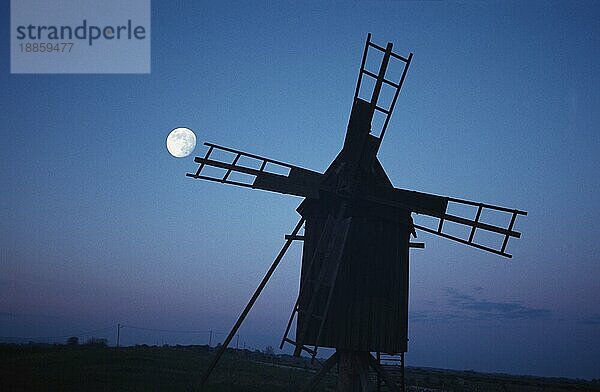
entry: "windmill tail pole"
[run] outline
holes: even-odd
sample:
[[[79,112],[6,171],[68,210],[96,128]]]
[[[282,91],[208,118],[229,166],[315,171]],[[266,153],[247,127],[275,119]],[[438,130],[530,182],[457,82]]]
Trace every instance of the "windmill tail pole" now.
[[[289,248],[295,237],[304,223],[304,218],[301,218],[298,223],[273,262],[270,268],[265,275],[249,301],[237,320],[232,329],[217,352],[201,381],[201,385],[204,385],[219,361],[221,357],[228,347],[246,317],[277,267],[283,257]]]

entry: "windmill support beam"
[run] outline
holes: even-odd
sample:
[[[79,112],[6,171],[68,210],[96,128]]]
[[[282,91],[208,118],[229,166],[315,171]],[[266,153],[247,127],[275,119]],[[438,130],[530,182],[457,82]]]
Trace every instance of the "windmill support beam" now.
[[[285,235],[285,239],[288,240],[304,241],[305,237],[302,235]]]
[[[339,368],[337,392],[360,392],[372,390],[372,384],[369,379],[368,375],[369,365],[369,359],[370,353],[368,352],[353,351],[347,350],[337,350],[339,358]]]
[[[318,384],[323,378],[331,369],[335,365],[338,363],[339,357],[337,352],[332,355],[324,362],[322,367],[316,375],[306,384],[302,390],[302,392],[309,392],[314,391]]]
[[[383,379],[387,386],[390,391],[395,392],[400,392],[401,390],[395,383],[390,376],[385,370],[372,355],[373,354],[368,353],[368,358],[370,363],[373,368],[377,373],[381,379]]]
[[[309,392],[316,391],[319,383],[327,374],[333,366],[338,365],[338,380],[336,392],[365,392],[373,390],[374,383],[369,379],[368,374],[369,368],[373,369],[391,392],[400,392],[404,389],[397,385],[389,374],[369,352],[346,350],[338,350],[322,364],[324,365],[319,371],[301,390],[303,392]]]
[[[235,335],[264,288],[277,267],[289,248],[293,240],[288,239],[273,262],[271,266],[265,275],[251,298],[223,343],[208,368],[201,381],[201,385],[204,385],[219,361],[221,357],[228,347],[231,341]],[[295,227],[291,235],[295,237],[300,230],[304,223],[305,219],[301,218]]]

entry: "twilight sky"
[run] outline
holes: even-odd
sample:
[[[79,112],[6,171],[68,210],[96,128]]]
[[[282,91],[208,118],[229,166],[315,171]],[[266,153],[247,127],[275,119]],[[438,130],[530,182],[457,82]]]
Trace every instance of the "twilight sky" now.
[[[600,378],[600,242],[600,132],[600,23],[600,2],[442,2],[306,3],[256,3],[152,2],[152,72],[148,75],[10,75],[9,70],[9,2],[1,4],[0,123],[2,132],[0,176],[0,337],[56,337],[123,324],[163,330],[214,331],[213,344],[227,332],[296,222],[299,198],[192,180],[184,174],[195,169],[193,158],[175,159],[166,152],[165,139],[171,128],[189,126],[201,141],[211,141],[323,172],[342,145],[366,33],[382,46],[390,40],[399,54],[415,54],[379,156],[395,186],[523,209],[530,213],[516,225],[524,236],[510,244],[510,260],[422,233],[426,250],[411,250],[408,365],[583,378]],[[256,349],[278,344],[298,289],[300,244],[294,245],[241,330],[240,343]],[[207,343],[207,334],[146,331],[126,327],[122,332],[123,343]],[[113,343],[116,328],[100,332]]]

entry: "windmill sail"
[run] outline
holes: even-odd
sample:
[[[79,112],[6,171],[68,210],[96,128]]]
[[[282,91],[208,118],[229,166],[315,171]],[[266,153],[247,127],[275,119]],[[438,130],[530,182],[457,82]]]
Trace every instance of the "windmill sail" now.
[[[412,59],[413,54],[411,53],[406,57],[397,54],[392,51],[393,45],[390,41],[385,48],[371,42],[371,34],[369,33],[366,41],[354,97],[354,103],[358,100],[364,102],[369,99],[368,104],[372,107],[373,113],[377,111],[385,115],[385,119],[380,129],[373,129],[374,136],[377,141],[377,147],[375,154],[384,135],[397,100],[399,94],[402,87]],[[370,50],[383,53],[383,57],[379,67],[376,73],[365,68],[368,55]],[[399,61],[402,65],[402,70],[401,75],[391,75],[394,76],[399,76],[399,81],[395,82],[386,76],[386,72],[390,61]],[[394,94],[392,99],[387,107],[382,107],[379,103],[379,96],[384,85],[394,89]],[[360,98],[363,85],[361,85],[365,76],[375,80],[375,84],[370,97],[364,99]]]
[[[436,227],[418,224],[414,224],[414,228],[470,246],[509,258],[513,256],[507,253],[506,249],[510,238],[521,238],[521,233],[513,229],[518,215],[527,215],[527,212],[519,210],[461,199],[446,197],[447,202],[461,207],[466,207],[477,208],[474,217],[467,217],[449,213],[437,214],[433,214],[426,212],[421,212],[422,214],[431,216],[435,218]],[[508,222],[504,225],[494,224],[484,222],[481,215],[491,211],[498,215],[500,219]],[[479,232],[484,232],[488,235],[495,236],[497,240],[495,246],[483,243],[477,239],[476,234]],[[449,221],[455,226],[462,227],[468,234],[461,236],[454,233],[444,224]]]
[[[282,162],[211,143],[205,143],[209,148],[204,157],[196,157],[194,161],[200,165],[195,173],[185,173],[189,177],[239,186],[252,188],[305,197],[317,198],[322,175],[320,173]],[[214,168],[219,169],[218,174],[209,175],[205,173],[207,168]],[[241,174],[242,180],[232,179],[232,174]],[[215,158],[216,153],[224,153]],[[242,159],[248,164],[241,164]],[[223,159],[222,155],[228,157]]]

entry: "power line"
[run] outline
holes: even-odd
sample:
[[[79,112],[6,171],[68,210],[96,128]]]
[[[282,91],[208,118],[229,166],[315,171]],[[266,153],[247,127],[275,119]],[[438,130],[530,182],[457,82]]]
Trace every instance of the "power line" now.
[[[150,328],[127,325],[123,325],[122,323],[121,328],[128,328],[142,330],[159,332],[180,333],[186,333],[207,334],[211,333],[219,334],[219,332],[212,331],[208,330],[203,331],[193,330],[178,330],[162,329]]]
[[[74,336],[79,336],[88,335],[109,330],[114,328],[114,326],[109,326],[111,327],[107,327],[90,331],[83,332],[79,333],[73,333],[65,335],[55,336],[24,336],[18,337],[20,336],[12,337],[0,337],[0,339],[16,339],[55,339],[66,338]]]
[[[211,345],[214,335],[226,335],[228,333],[211,330],[184,330],[168,329],[152,328],[128,325],[118,323],[116,327],[117,329],[116,336],[119,341],[121,328],[126,328],[143,331],[170,333],[197,334],[204,334],[209,335],[209,345]],[[114,330],[115,326],[113,325],[102,328],[76,333],[54,336],[0,336],[0,340],[8,341],[15,340],[41,340],[64,339],[75,336],[84,336]],[[259,334],[244,334],[244,336],[264,336]],[[238,346],[239,344],[239,334],[238,336]]]

